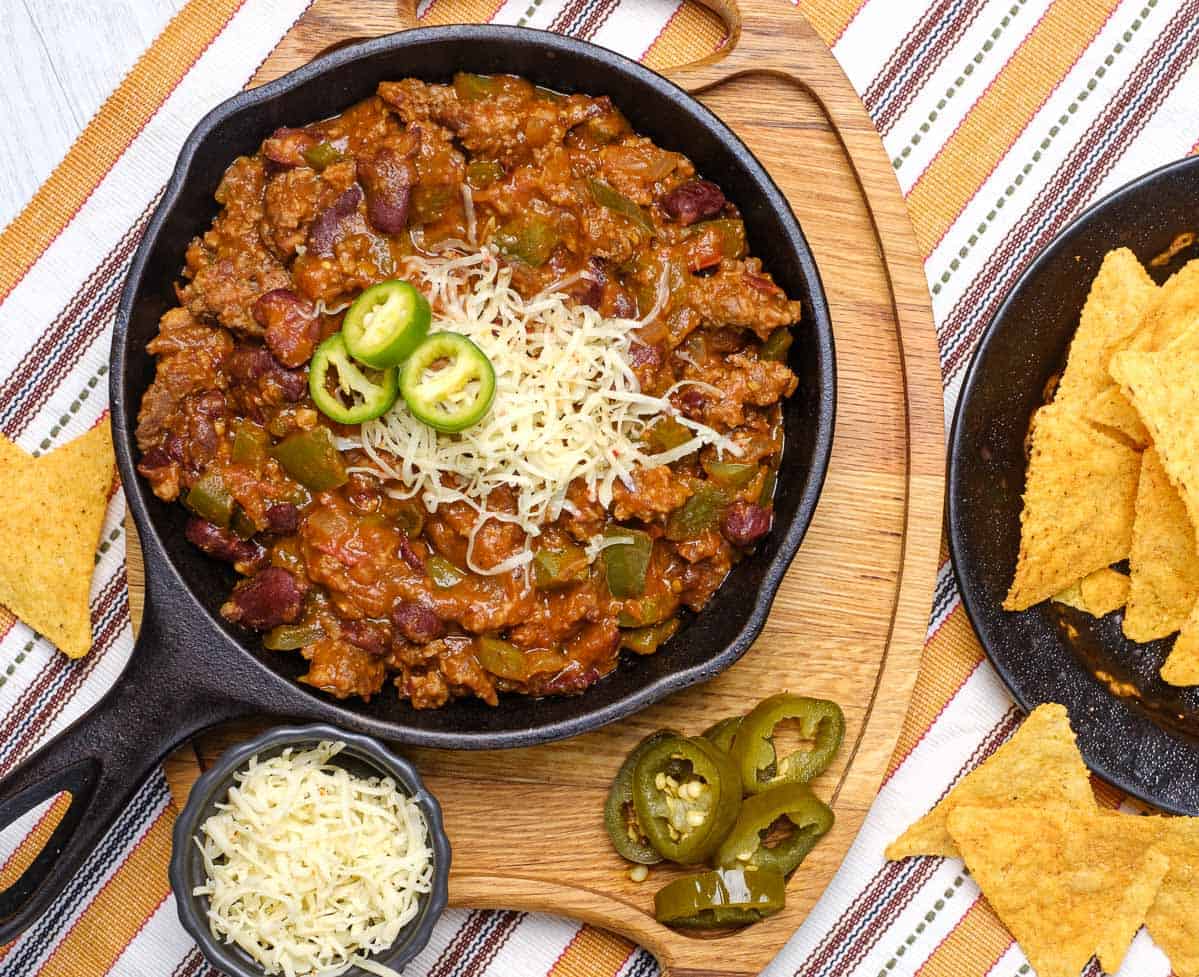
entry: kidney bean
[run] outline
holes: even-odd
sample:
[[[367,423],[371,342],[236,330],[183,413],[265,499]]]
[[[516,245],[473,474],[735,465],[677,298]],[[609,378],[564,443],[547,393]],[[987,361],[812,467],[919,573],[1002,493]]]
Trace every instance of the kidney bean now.
[[[178,462],[182,462],[186,460],[186,447],[184,439],[180,435],[171,433],[164,438],[163,445],[164,449],[171,459]]]
[[[784,294],[780,287],[768,278],[747,272],[743,277],[749,286],[762,293],[771,296],[779,296]]]
[[[412,191],[417,179],[415,167],[411,160],[401,157],[395,150],[385,147],[370,157],[359,159],[357,171],[365,193],[367,220],[379,231],[389,234],[399,233],[406,226]]]
[[[425,562],[412,545],[409,538],[406,534],[402,536],[399,546],[399,554],[406,564],[415,571],[421,573],[425,573]]]
[[[605,287],[605,296],[604,303],[607,307],[607,314],[617,318],[632,319],[637,316],[637,307],[635,299],[627,290],[613,282]]]
[[[629,364],[635,368],[642,367],[654,369],[661,365],[662,359],[662,351],[658,346],[632,342],[629,349]]]
[[[225,360],[225,369],[233,380],[242,383],[249,383],[255,381],[272,372],[277,368],[274,359],[268,350],[259,346],[238,346],[228,354]]]
[[[299,523],[299,510],[294,504],[287,502],[280,502],[267,507],[265,514],[269,529],[272,533],[281,534],[288,534],[296,531]]]
[[[701,420],[703,412],[707,405],[707,398],[701,391],[694,388],[685,388],[679,395],[679,403],[681,412],[690,420]]]
[[[765,535],[770,529],[772,518],[771,510],[749,502],[738,500],[728,506],[723,517],[722,526],[723,533],[728,540],[738,546],[749,546]]]
[[[302,607],[303,591],[293,575],[281,567],[268,567],[238,584],[232,593],[229,600],[221,609],[221,613],[229,620],[257,630],[268,630],[281,624],[292,623],[299,619]]]
[[[265,330],[265,343],[277,361],[287,367],[300,367],[311,358],[319,334],[320,324],[311,302],[289,289],[276,289],[260,295],[253,307],[253,317]]]
[[[144,453],[138,465],[139,472],[148,477],[150,472],[167,468],[172,465],[174,461],[163,446],[154,446]]]
[[[545,694],[577,694],[582,692],[597,681],[601,677],[598,669],[593,666],[585,668],[577,661],[569,664],[545,684],[542,690]]]
[[[605,286],[609,280],[602,259],[592,257],[588,263],[588,274],[572,285],[567,289],[567,293],[578,303],[598,310],[603,299]]]
[[[352,620],[341,622],[341,635],[349,643],[373,655],[380,656],[385,655],[391,647],[392,635],[390,627],[383,622],[364,620]]]
[[[296,402],[304,398],[308,388],[307,376],[303,370],[289,370],[284,368],[264,346],[238,346],[225,358],[225,368],[231,378],[238,383],[248,385],[268,378],[276,383],[287,401]]]
[[[441,637],[444,633],[444,624],[431,609],[417,603],[408,601],[399,601],[393,607],[391,614],[392,623],[408,641],[419,644],[424,644]]]
[[[185,527],[185,536],[190,542],[206,554],[215,558],[233,564],[241,573],[251,573],[265,565],[267,554],[263,547],[253,540],[243,540],[231,531],[198,517],[191,517]]]
[[[316,145],[317,141],[314,136],[302,129],[285,127],[281,127],[262,143],[262,153],[266,158],[283,167],[294,167],[306,164],[304,153]]]
[[[362,199],[362,190],[356,185],[346,190],[328,207],[315,218],[309,228],[307,238],[307,249],[319,255],[332,255],[333,245],[340,235],[342,224],[356,212],[359,203]]]
[[[308,378],[302,370],[286,370],[280,369],[274,378],[278,384],[285,400],[292,403],[302,400],[308,392]]]
[[[345,491],[345,496],[350,505],[362,512],[373,512],[379,508],[382,497],[382,490],[379,480],[370,474],[361,472],[356,472],[350,475]]]
[[[668,216],[684,225],[690,225],[698,221],[714,217],[723,210],[726,200],[723,193],[716,184],[706,180],[693,180],[679,186],[661,198],[661,206]]]

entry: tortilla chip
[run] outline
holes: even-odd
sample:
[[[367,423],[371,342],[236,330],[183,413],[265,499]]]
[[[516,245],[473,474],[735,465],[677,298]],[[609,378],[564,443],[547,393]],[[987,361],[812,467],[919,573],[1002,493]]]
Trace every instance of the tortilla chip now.
[[[947,818],[959,806],[994,807],[1059,803],[1085,810],[1096,809],[1088,772],[1079,753],[1065,707],[1053,703],[1040,706],[1031,713],[1014,735],[987,760],[968,774],[926,815],[886,848],[886,857],[892,860],[914,855],[933,855],[957,857],[959,853],[947,827]]]
[[[89,597],[96,550],[115,470],[110,425],[105,421],[81,437],[36,459],[0,437],[0,538],[21,541],[20,558],[0,561],[0,603],[74,659],[87,653],[92,643]]]
[[[1178,631],[1187,620],[1199,596],[1199,554],[1196,550],[1195,534],[1184,504],[1163,468],[1157,451],[1151,447],[1143,454],[1130,559],[1131,580],[1126,611],[1123,622],[1123,632],[1130,640],[1141,642],[1156,640]]]
[[[1079,326],[1070,345],[1066,366],[1057,389],[1056,400],[1062,403],[1072,403],[1081,408],[1112,384],[1107,368],[1111,357],[1137,330],[1159,290],[1133,253],[1127,247],[1107,252],[1095,278],[1081,313]]]
[[[1054,403],[1039,409],[1034,419],[1033,444],[1027,475],[1021,523],[1021,545],[1013,582],[1003,605],[1006,610],[1023,610],[1058,593],[1089,574],[1125,559],[1130,551],[1140,453],[1087,424],[1064,405]]]
[[[1171,863],[1168,854],[1156,844],[1164,829],[1165,819],[1118,816],[1068,806],[995,808],[961,805],[950,814],[947,827],[963,854],[965,863],[995,911],[1019,943],[1039,977],[1077,977],[1092,955],[1097,955],[1104,971],[1116,973],[1131,941],[1145,919]]]
[[[1149,432],[1162,464],[1170,479],[1179,490],[1192,524],[1199,524],[1199,409],[1199,357],[1181,356],[1172,351],[1150,352],[1125,351],[1117,354],[1111,361],[1111,372],[1136,408]]]
[[[1129,578],[1124,574],[1108,567],[1094,572],[1051,598],[1056,602],[1066,604],[1095,617],[1101,617],[1124,606],[1129,590]]]
[[[1177,272],[1158,289],[1147,307],[1135,333],[1126,345],[1127,349],[1143,351],[1161,350],[1199,324],[1199,260],[1193,260]]]
[[[1169,684],[1181,687],[1199,685],[1199,601],[1184,624],[1169,654],[1160,671],[1161,678]]]
[[[1134,446],[1143,449],[1150,444],[1149,434],[1132,404],[1124,395],[1118,384],[1114,383],[1096,396],[1084,410],[1084,417],[1091,423],[1097,425],[1107,433],[1116,432]]]
[[[1168,957],[1175,977],[1199,977],[1199,818],[1171,819],[1158,844],[1170,859],[1170,866],[1146,918],[1146,926],[1153,940]]]

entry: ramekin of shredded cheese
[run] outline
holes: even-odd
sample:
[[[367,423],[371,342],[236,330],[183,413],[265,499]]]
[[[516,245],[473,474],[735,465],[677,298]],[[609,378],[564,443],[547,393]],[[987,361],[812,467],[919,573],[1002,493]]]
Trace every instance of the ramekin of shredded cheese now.
[[[434,920],[444,907],[450,853],[437,806],[411,766],[372,740],[325,727],[276,730],[226,756],[197,785],[176,829],[171,874],[184,924],[216,966],[238,977],[263,975],[334,977],[351,971],[391,977],[425,945]]]

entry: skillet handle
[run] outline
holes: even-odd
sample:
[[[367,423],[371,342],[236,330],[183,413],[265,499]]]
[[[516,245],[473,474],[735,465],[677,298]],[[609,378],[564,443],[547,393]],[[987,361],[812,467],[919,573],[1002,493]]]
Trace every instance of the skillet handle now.
[[[188,628],[167,630],[153,610],[148,607],[139,637],[126,670],[99,703],[0,782],[0,831],[43,801],[67,790],[72,802],[50,838],[19,879],[0,893],[0,947],[12,940],[40,917],[55,901],[116,820],[157,762],[178,744],[202,728],[248,712],[247,707],[214,694],[203,687],[204,675],[184,662],[180,651],[189,638]]]

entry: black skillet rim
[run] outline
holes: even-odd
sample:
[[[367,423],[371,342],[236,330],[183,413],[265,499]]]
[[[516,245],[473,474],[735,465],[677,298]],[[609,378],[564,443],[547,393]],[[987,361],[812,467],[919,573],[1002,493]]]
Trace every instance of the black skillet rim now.
[[[346,45],[262,86],[236,94],[209,112],[194,128],[182,148],[170,180],[133,257],[114,326],[110,376],[110,398],[117,463],[138,531],[150,541],[146,551],[161,545],[145,499],[146,488],[137,475],[124,400],[127,367],[126,332],[147,261],[168,216],[178,200],[195,154],[216,127],[234,114],[268,103],[276,96],[373,55],[432,41],[533,43],[548,52],[604,62],[654,90],[663,99],[700,118],[707,129],[753,176],[769,205],[779,211],[789,235],[788,246],[811,293],[811,322],[821,383],[817,395],[813,454],[793,519],[779,541],[777,552],[765,569],[750,612],[738,634],[718,654],[651,681],[599,708],[582,707],[580,713],[529,728],[473,732],[430,730],[363,715],[325,698],[318,713],[378,736],[416,745],[455,749],[488,749],[527,746],[571,737],[626,717],[684,688],[713,678],[740,658],[761,633],[777,590],[814,516],[831,456],[836,402],[836,376],[833,336],[826,296],[814,256],[786,197],[739,137],[709,109],[669,80],[620,54],[573,38],[528,28],[494,25],[458,25],[415,29]],[[160,561],[171,579],[167,587],[181,592],[218,633],[222,628],[181,577],[178,569],[164,553]],[[234,641],[245,661],[263,671],[269,683],[288,682]]]
[[[1034,259],[1011,288],[987,325],[973,354],[959,391],[949,441],[946,501],[950,559],[956,584],[972,628],[991,665],[1020,707],[1027,713],[1042,704],[1040,700],[1025,694],[1016,677],[990,645],[981,607],[981,598],[975,591],[965,556],[961,551],[964,541],[960,528],[959,491],[961,468],[965,466],[964,414],[981,376],[981,363],[991,343],[997,341],[1009,308],[1027,285],[1064,250],[1071,246],[1076,235],[1116,203],[1145,191],[1150,185],[1179,171],[1199,166],[1199,157],[1185,157],[1162,165],[1125,183],[1091,205],[1068,223]],[[1128,794],[1168,812],[1189,815],[1193,811],[1155,797],[1131,778],[1131,772],[1094,759],[1080,734],[1080,749],[1089,769],[1104,780]],[[1150,736],[1174,738],[1142,712],[1130,708],[1133,724]],[[1083,721],[1076,709],[1071,711],[1071,721],[1077,734]],[[1112,697],[1096,684],[1088,696]]]

